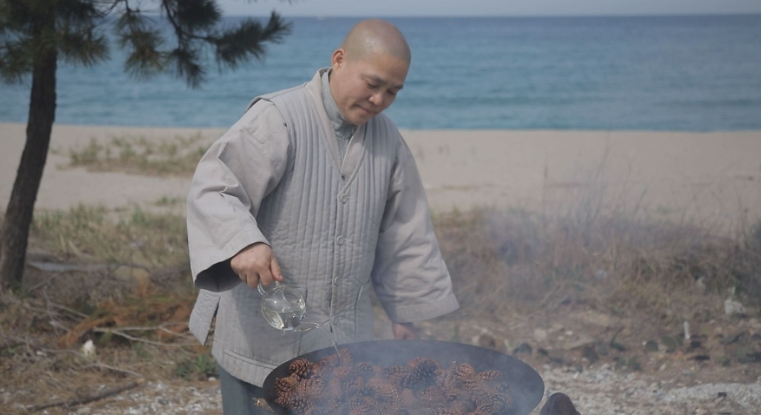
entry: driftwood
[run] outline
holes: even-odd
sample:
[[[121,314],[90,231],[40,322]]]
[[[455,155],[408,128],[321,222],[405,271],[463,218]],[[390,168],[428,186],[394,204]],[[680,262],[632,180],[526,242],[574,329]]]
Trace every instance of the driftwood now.
[[[132,381],[128,383],[108,388],[100,392],[83,396],[68,400],[61,400],[50,402],[45,404],[29,406],[25,409],[30,412],[34,412],[53,407],[61,407],[68,408],[74,406],[88,403],[103,399],[118,394],[127,390],[132,389],[140,385],[143,381]]]

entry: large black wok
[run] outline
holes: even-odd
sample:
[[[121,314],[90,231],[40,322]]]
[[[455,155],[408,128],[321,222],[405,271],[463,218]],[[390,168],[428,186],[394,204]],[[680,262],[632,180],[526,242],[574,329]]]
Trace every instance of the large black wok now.
[[[413,340],[382,340],[347,344],[338,347],[349,349],[356,362],[364,361],[382,366],[401,365],[416,357],[427,357],[437,360],[444,366],[453,361],[471,364],[477,371],[492,370],[501,370],[504,379],[512,385],[510,395],[512,399],[511,415],[526,415],[538,405],[544,395],[544,384],[538,373],[528,365],[514,357],[488,349],[464,344],[435,341]],[[275,368],[265,380],[263,386],[264,398],[275,412],[282,415],[288,415],[288,411],[275,402],[277,395],[274,387],[276,379],[289,376],[289,366],[293,359]],[[316,362],[324,357],[335,353],[335,349],[330,347],[298,356]]]

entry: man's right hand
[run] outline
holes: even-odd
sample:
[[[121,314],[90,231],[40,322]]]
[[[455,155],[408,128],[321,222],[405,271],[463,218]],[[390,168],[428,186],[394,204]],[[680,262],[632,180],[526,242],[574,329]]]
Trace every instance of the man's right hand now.
[[[245,248],[232,257],[230,264],[233,271],[251,288],[255,289],[260,281],[264,286],[268,286],[274,281],[282,282],[283,279],[280,267],[269,245],[262,243],[255,243]]]

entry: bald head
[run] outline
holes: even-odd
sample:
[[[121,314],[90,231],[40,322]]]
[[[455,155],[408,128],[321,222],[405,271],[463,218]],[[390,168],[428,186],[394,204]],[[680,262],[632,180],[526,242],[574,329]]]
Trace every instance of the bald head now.
[[[365,59],[370,56],[381,54],[387,54],[395,57],[403,61],[409,65],[411,61],[411,54],[410,49],[402,33],[393,25],[387,21],[376,19],[362,20],[352,28],[342,43],[341,48],[346,52],[346,58],[350,60]]]
[[[331,60],[332,71],[329,76],[330,91],[345,120],[354,125],[360,125],[377,115],[390,106],[403,86],[410,66],[411,56],[409,46],[400,31],[394,25],[382,20],[373,19],[362,21],[353,27],[340,47],[333,54]]]

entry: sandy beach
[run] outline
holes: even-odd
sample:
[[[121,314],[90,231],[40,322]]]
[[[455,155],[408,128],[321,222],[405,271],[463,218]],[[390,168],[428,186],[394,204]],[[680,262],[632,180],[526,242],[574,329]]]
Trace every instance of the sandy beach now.
[[[565,214],[594,211],[691,222],[728,229],[761,218],[761,131],[697,133],[685,132],[595,131],[402,131],[416,159],[425,185],[432,211],[466,210],[479,207],[516,208],[551,214]],[[67,168],[70,150],[84,147],[92,138],[104,142],[112,137],[141,135],[151,139],[200,133],[209,144],[225,131],[172,128],[134,128],[56,125],[53,132],[50,155],[36,205],[40,209],[67,209],[80,203],[119,207],[132,204],[149,206],[162,197],[184,199],[190,178],[140,176],[113,172],[93,173],[81,168]],[[0,205],[7,205],[25,139],[25,124],[0,123],[0,136],[5,147],[0,157]]]

